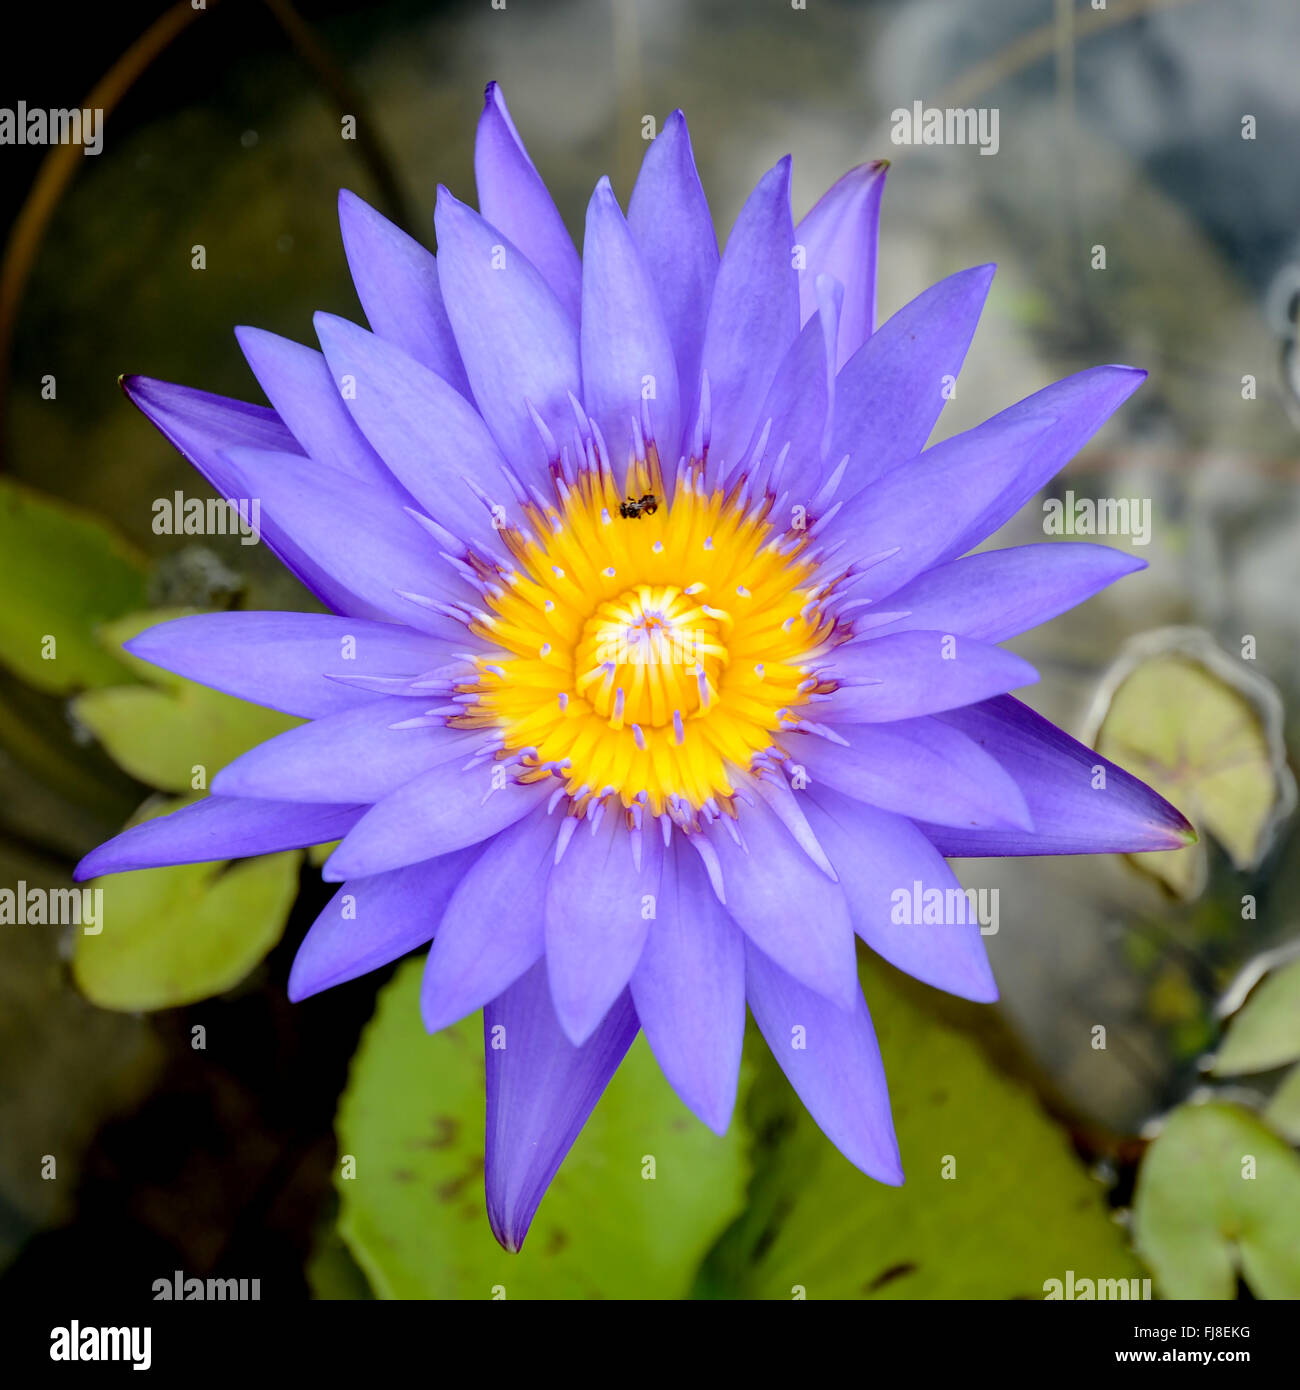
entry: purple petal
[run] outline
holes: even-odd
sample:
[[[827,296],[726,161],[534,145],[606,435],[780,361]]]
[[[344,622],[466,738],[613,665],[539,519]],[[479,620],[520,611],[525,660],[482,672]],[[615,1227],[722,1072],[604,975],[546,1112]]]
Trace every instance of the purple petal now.
[[[454,388],[398,348],[346,320],[318,312],[314,322],[335,381],[350,378],[353,388],[345,400],[353,419],[393,473],[430,516],[486,553],[504,553],[494,518],[520,523],[523,519],[502,475],[506,463],[478,412]],[[470,487],[472,481],[488,500]],[[490,504],[503,508],[494,514]]]
[[[1002,493],[969,523],[942,558],[955,558],[994,532],[1065,465],[1146,378],[1146,371],[1113,365],[1092,368],[1068,377],[1028,397],[988,421],[990,426],[1050,415],[1057,421]]]
[[[942,719],[978,742],[1015,778],[1024,793],[1033,820],[1034,830],[962,830],[925,824],[921,827],[943,855],[958,857],[1134,852],[1183,848],[1196,837],[1185,817],[1149,787],[1071,737],[1015,699],[1005,696],[942,715]],[[1098,770],[1104,770],[1104,788],[1095,786]]]
[[[468,589],[439,558],[433,542],[416,521],[354,479],[297,456],[234,448],[228,456],[249,496],[260,499],[264,521],[274,524],[311,562],[337,577],[368,611],[366,615],[409,623],[433,634],[454,637],[460,626],[399,596],[404,591],[456,602],[477,601],[477,592]]]
[[[314,349],[256,328],[242,327],[235,329],[238,342],[261,387],[303,450],[313,459],[352,476],[398,492],[389,471],[349,416],[323,355]]]
[[[367,704],[320,718],[276,736],[243,753],[213,778],[212,791],[220,795],[313,802],[376,803],[415,777],[447,762],[466,763],[483,744],[482,732],[456,732],[440,726],[392,727],[412,718],[417,710],[403,697],[373,697]]]
[[[588,206],[584,246],[581,350],[585,408],[598,424],[610,450],[612,466],[620,470],[634,447],[633,423],[640,421],[647,380],[655,393],[648,406],[653,435],[675,453],[682,427],[677,372],[671,339],[652,284],[606,177],[597,184]]]
[[[797,275],[792,264],[793,227],[790,210],[790,158],[785,157],[761,179],[740,212],[720,262],[703,345],[702,368],[709,378],[711,413],[710,457],[725,470],[739,462],[758,424],[757,416],[784,356],[799,332],[799,296]]]
[[[901,1185],[903,1177],[894,1131],[884,1071],[867,1006],[857,986],[851,1009],[839,1009],[786,973],[751,942],[746,947],[748,1000],[755,1019],[777,1061],[814,1120],[840,1152],[859,1169],[884,1184]]]
[[[421,1007],[425,1027],[431,1032],[447,1027],[495,999],[540,958],[545,948],[545,914],[546,888],[553,861],[557,824],[542,808],[521,819],[490,842],[456,889],[438,927],[423,977]]]
[[[817,707],[819,720],[857,723],[873,723],[914,718],[971,704],[1038,681],[1037,671],[1022,659],[999,648],[972,639],[936,632],[907,632],[840,647],[833,652],[829,662],[834,680],[865,683],[843,685]]]
[[[126,395],[223,498],[247,498],[246,483],[226,454],[233,447],[283,451],[301,456],[297,442],[272,410],[141,376],[127,376],[120,382]],[[268,546],[309,590],[334,610],[369,617],[386,616],[357,597],[324,565],[308,555],[283,531],[274,518],[262,517],[261,534]]]
[[[716,899],[698,857],[676,837],[666,856],[656,915],[631,981],[632,998],[645,1035],[662,1071],[683,1102],[717,1134],[726,1133],[735,1104],[745,1025],[745,960],[743,935]]]
[[[554,1013],[544,962],[540,962],[484,1009],[487,1104],[485,1182],[489,1219],[496,1238],[507,1251],[519,1251],[545,1191],[637,1033],[637,1022],[630,998],[625,992],[583,1048],[575,1047],[564,1034]]]
[[[353,193],[342,189],[339,196],[339,216],[344,245],[356,292],[372,331],[448,382],[457,392],[468,396],[468,383],[441,293],[436,259],[429,251]]]
[[[217,861],[325,844],[341,837],[360,820],[366,810],[364,806],[330,805],[264,801],[211,796],[199,802],[129,828],[86,855],[73,873],[77,882],[104,874],[168,865]]]
[[[527,813],[553,789],[546,783],[493,785],[499,764],[487,763],[466,771],[458,760],[439,765],[409,781],[369,809],[328,860],[322,872],[326,881],[339,881],[384,872],[477,843],[507,828]]]
[[[689,409],[698,389],[705,328],[720,261],[711,214],[695,165],[686,119],[680,111],[673,111],[646,152],[628,208],[628,222],[658,296],[675,350],[682,406]],[[677,460],[676,441],[660,440],[661,449],[669,466]]]
[[[758,435],[767,430],[766,463],[781,459],[779,471],[773,471],[768,484],[768,469],[763,464],[753,467],[751,475],[756,489],[766,484],[773,493],[789,490],[796,496],[808,496],[814,489],[823,467],[823,451],[828,438],[827,426],[833,414],[834,380],[833,360],[842,292],[837,282],[823,276],[819,289],[821,303],[814,317],[806,324],[788,351],[759,414]]]
[[[449,898],[481,853],[477,846],[403,869],[344,883],[308,930],[295,957],[288,982],[288,996],[294,1003],[382,967],[431,940]]]
[[[548,973],[556,1014],[567,1036],[577,1046],[585,1042],[626,986],[639,959],[650,923],[646,908],[659,894],[663,841],[654,833],[642,834],[640,864],[633,859],[632,842],[620,808],[607,810],[593,834],[588,823],[582,821],[552,871],[546,891],[546,950]]]
[[[841,877],[855,930],[870,947],[896,967],[929,985],[977,1002],[991,1002],[997,999],[997,988],[988,961],[975,904],[963,894],[960,883],[926,836],[910,821],[824,789],[813,789],[807,797],[809,818]],[[939,893],[943,911],[927,909],[925,893]],[[929,911],[943,921],[926,921]]]
[[[569,396],[581,397],[581,373],[577,322],[562,305],[528,257],[492,225],[440,187],[435,214],[439,249],[439,270],[446,305],[477,405],[507,459],[518,469],[537,478],[545,477],[546,451],[528,408],[530,402],[556,437],[569,438],[574,421]]]
[[[452,661],[453,652],[464,650],[466,642],[450,643],[402,626],[320,614],[260,612],[223,612],[188,616],[151,627],[123,645],[128,652],[159,667],[231,695],[305,718],[318,718],[373,701],[373,693],[329,679],[330,674],[417,676]]]
[[[914,629],[943,631],[998,643],[1028,630],[1083,602],[1120,577],[1146,567],[1142,559],[1105,546],[1079,542],[1054,542],[979,552],[925,571],[889,595],[888,608],[903,616],[873,631],[882,634]]]
[[[814,536],[826,547],[843,547],[845,557],[879,557],[852,586],[853,597],[883,598],[947,555],[955,537],[965,533],[971,517],[979,515],[1019,472],[1055,422],[1049,417],[1035,417],[1008,424],[992,421],[946,440],[857,493],[832,515],[827,515],[814,529]]]
[[[475,176],[481,216],[507,236],[531,261],[565,309],[574,325],[578,324],[581,301],[581,266],[577,250],[543,181],[518,134],[498,84],[489,82],[477,132],[475,151]]]
[[[961,272],[924,291],[874,332],[842,369],[836,384],[836,416],[828,457],[836,462],[847,453],[852,456],[851,475],[853,486],[862,487],[922,452],[947,398],[945,390],[959,373],[985,301],[995,268],[988,264]]]
[[[805,769],[813,785],[823,784],[850,797],[911,818],[962,827],[1029,827],[1031,822],[1024,797],[1014,779],[974,741],[933,717],[857,725],[838,730],[850,744],[847,748],[820,737],[796,734],[784,739],[791,760]]]
[[[879,213],[888,161],[879,161],[855,167],[839,179],[814,206],[795,229],[795,242],[805,248],[805,265],[799,275],[802,322],[807,323],[818,309],[815,282],[818,274],[832,275],[844,288],[844,301],[834,365],[837,371],[869,337],[874,328]]]
[[[799,980],[844,1008],[851,1008],[857,982],[852,928],[841,885],[816,866],[765,802],[757,799],[756,804],[744,807],[736,825],[745,843],[739,847],[721,825],[710,826],[709,840],[720,864],[726,911],[751,939]]]

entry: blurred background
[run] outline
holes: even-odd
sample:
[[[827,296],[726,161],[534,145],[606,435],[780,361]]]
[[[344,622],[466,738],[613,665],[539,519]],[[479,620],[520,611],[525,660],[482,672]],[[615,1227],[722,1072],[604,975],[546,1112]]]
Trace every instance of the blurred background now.
[[[0,1290],[120,1288],[128,1298],[173,1275],[259,1278],[262,1298],[448,1296],[649,1296],[1039,1297],[1053,1277],[1150,1277],[1165,1295],[1300,1297],[1300,873],[1288,756],[1300,683],[1300,9],[1290,0],[625,0],[471,3],[211,0],[202,9],[127,1],[31,15],[35,36],[5,55],[0,106],[105,107],[103,154],[0,145],[0,210],[7,225],[0,299],[0,886],[66,886],[75,860],[137,813],[191,793],[190,766],[220,764],[287,723],[122,659],[121,638],[178,609],[313,607],[264,547],[153,532],[154,499],[206,495],[202,481],[118,392],[118,374],[141,373],[262,402],[230,330],[246,322],[307,342],[317,308],[360,319],[335,222],[336,190],[350,187],[430,246],[436,183],[473,199],[472,140],[486,80],[501,81],[522,135],[576,235],[593,182],[607,172],[625,204],[643,151],[643,116],[684,108],[721,239],[755,180],[783,153],[794,154],[796,218],[850,165],[890,158],[880,249],[880,319],[950,272],[991,260],[1000,270],[940,436],[966,428],[1060,376],[1103,361],[1145,366],[1151,379],[1055,482],[1051,495],[1150,501],[1150,542],[1104,536],[1151,567],[1013,645],[1043,672],[1032,705],[1158,787],[1198,825],[1200,844],[1163,857],[969,862],[962,881],[1000,890],[999,932],[987,940],[1004,998],[995,1009],[960,1006],[865,962],[910,1183],[889,1192],[856,1175],[801,1117],[757,1045],[749,1047],[743,1109],[726,1141],[707,1135],[665,1091],[641,1045],[598,1109],[516,1261],[497,1252],[482,1214],[476,1030],[425,1039],[413,1004],[418,965],[399,966],[292,1007],[284,989],[297,941],[328,898],[312,854],[128,876],[108,885],[105,933],[0,923]],[[917,103],[998,110],[999,150],[893,144],[890,113]],[[996,542],[1045,540],[1037,501]],[[659,1155],[660,1179],[642,1181],[642,1154]]]

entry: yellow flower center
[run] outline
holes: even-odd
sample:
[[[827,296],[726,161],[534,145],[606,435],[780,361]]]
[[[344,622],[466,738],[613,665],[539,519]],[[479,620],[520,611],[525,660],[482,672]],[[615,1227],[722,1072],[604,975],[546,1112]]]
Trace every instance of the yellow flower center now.
[[[804,534],[779,532],[768,521],[770,498],[748,507],[733,493],[702,492],[701,470],[693,464],[669,506],[653,453],[631,469],[625,499],[607,470],[582,472],[572,486],[560,483],[554,507],[528,507],[529,532],[508,527],[501,533],[519,568],[509,575],[492,571],[487,612],[473,630],[493,642],[498,652],[477,659],[477,680],[457,688],[465,712],[450,721],[457,727],[499,729],[504,757],[523,755],[525,780],[557,773],[577,804],[605,794],[689,821],[707,803],[728,805],[734,790],[731,769],[749,767],[755,755],[773,748],[777,732],[800,718],[793,711],[816,687],[804,668],[830,641],[835,625],[819,611]]]

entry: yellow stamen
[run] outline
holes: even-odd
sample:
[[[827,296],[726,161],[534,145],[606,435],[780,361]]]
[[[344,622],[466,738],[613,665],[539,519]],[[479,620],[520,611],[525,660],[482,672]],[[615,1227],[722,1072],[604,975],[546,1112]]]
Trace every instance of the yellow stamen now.
[[[515,573],[495,576],[502,592],[486,599],[490,622],[475,629],[500,649],[478,661],[478,677],[457,692],[473,696],[453,726],[499,726],[505,751],[534,748],[529,765],[558,767],[570,796],[613,789],[628,808],[642,800],[658,816],[674,798],[694,809],[712,800],[727,808],[734,789],[730,769],[749,767],[755,755],[772,748],[779,731],[800,717],[792,711],[806,700],[807,664],[833,637],[834,624],[810,604],[813,569],[799,537],[784,539],[765,517],[766,507],[745,507],[723,492],[700,493],[697,468],[669,506],[654,456],[632,468],[627,493],[656,495],[657,511],[625,518],[618,515],[622,497],[609,474],[584,471],[547,512],[529,508],[530,536],[509,528],[501,533],[517,564]]]

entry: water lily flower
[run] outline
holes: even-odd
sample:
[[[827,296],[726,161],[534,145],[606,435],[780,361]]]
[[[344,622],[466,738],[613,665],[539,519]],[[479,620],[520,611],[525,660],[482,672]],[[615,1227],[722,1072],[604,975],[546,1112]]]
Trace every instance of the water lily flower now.
[[[1106,365],[1066,378],[945,442],[925,447],[970,343],[994,270],[986,265],[949,276],[876,326],[876,240],[885,165],[852,169],[795,226],[787,157],[758,180],[720,251],[681,112],[650,143],[625,215],[605,178],[589,200],[581,257],[493,84],[476,133],[477,210],[438,189],[435,256],[349,192],[339,199],[343,243],[369,330],[329,313],[315,317],[320,351],[250,327],[236,333],[271,409],[141,377],[125,378],[125,392],[223,497],[260,500],[263,539],[331,613],[222,612],[163,623],[126,644],[135,655],[195,681],[308,720],[222,769],[202,802],[127,830],[83,860],[78,877],[339,842],[323,873],[343,885],[301,942],[289,984],[297,1001],[430,944],[421,1005],[431,1031],[483,1010],[486,1045],[486,1197],[493,1232],[518,1250],[548,1184],[639,1029],[684,1105],[720,1134],[733,1113],[747,1007],[806,1108],[847,1159],[884,1184],[903,1181],[882,1063],[856,969],[855,939],[925,983],[975,1001],[997,997],[977,919],[900,921],[899,894],[960,892],[945,858],[1174,849],[1190,829],[1170,804],[1011,697],[1036,672],[999,644],[1079,603],[1142,562],[1094,543],[1048,543],[970,553],[1051,478],[1142,381],[1142,371]]]

